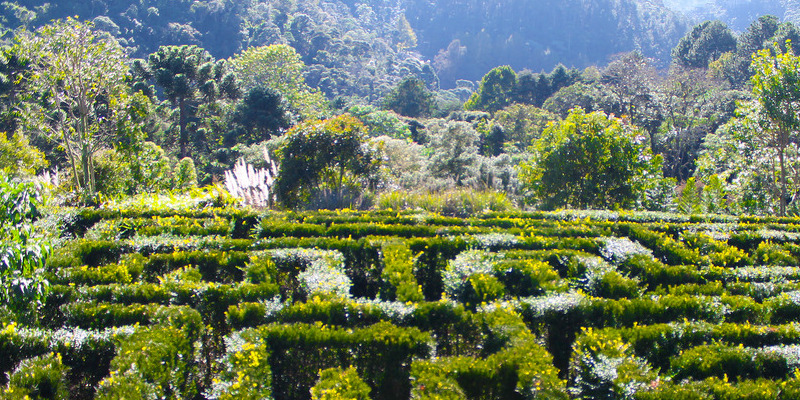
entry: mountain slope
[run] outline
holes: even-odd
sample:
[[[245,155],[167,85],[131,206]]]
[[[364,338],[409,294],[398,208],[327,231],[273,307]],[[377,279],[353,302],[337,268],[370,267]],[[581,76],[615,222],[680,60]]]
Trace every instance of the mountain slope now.
[[[203,1],[181,0],[95,0],[80,2],[69,0],[19,0],[0,4],[0,16],[7,28],[41,25],[53,19],[76,15],[94,20],[97,26],[120,38],[134,56],[143,57],[165,44],[198,44],[217,57],[227,57],[251,45],[286,43],[297,48],[306,63],[321,66],[311,76],[331,95],[371,95],[381,91],[374,87],[333,90],[337,85],[362,73],[379,87],[394,82],[404,74],[422,75],[431,86],[436,86],[436,80],[425,67],[424,59],[434,64],[444,87],[453,87],[457,79],[477,80],[490,69],[506,63],[517,69],[548,70],[561,63],[574,68],[606,63],[611,54],[635,50],[666,63],[671,49],[687,29],[687,24],[658,0],[352,0],[221,0]]]
[[[735,31],[744,31],[752,21],[763,15],[773,15],[784,21],[800,22],[800,4],[793,0],[664,0],[665,5],[675,11],[684,13],[693,21],[698,22],[711,19],[716,19],[724,22]]]
[[[560,63],[570,66],[583,67],[594,64],[605,64],[611,54],[638,50],[647,56],[663,61],[668,60],[670,51],[687,29],[686,25],[677,15],[656,2],[625,0],[505,0],[489,1],[467,0],[405,0],[406,16],[420,39],[418,49],[426,58],[434,59],[443,84],[456,78],[477,79],[489,69],[497,65],[508,64],[516,69],[549,70]]]

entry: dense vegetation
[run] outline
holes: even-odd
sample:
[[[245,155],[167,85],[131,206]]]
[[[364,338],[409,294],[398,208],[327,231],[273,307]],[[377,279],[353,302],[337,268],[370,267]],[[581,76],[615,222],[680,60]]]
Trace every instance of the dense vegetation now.
[[[59,188],[77,194],[72,202],[98,202],[103,198],[186,188],[225,181],[231,193],[259,191],[262,205],[308,208],[369,207],[383,193],[395,191],[437,192],[462,189],[501,191],[514,202],[544,209],[564,207],[619,208],[690,212],[747,213],[794,213],[797,188],[794,136],[799,122],[780,115],[781,104],[792,104],[792,92],[780,89],[798,87],[790,71],[796,59],[790,43],[800,40],[796,26],[764,15],[738,36],[718,20],[695,25],[672,49],[670,69],[659,69],[659,63],[637,51],[616,55],[607,65],[580,70],[559,65],[549,73],[517,72],[510,65],[491,68],[476,85],[462,79],[456,89],[440,90],[438,74],[447,69],[417,60],[411,51],[420,40],[402,9],[396,8],[383,38],[389,40],[378,62],[374,42],[342,40],[316,33],[310,24],[322,24],[322,15],[292,14],[321,4],[291,3],[281,20],[293,40],[276,36],[267,45],[247,47],[223,60],[197,44],[150,46],[147,54],[128,39],[111,37],[107,22],[100,17],[89,23],[70,18],[49,23],[33,31],[8,31],[9,45],[3,49],[2,152],[6,173],[23,178],[54,168],[62,171]],[[29,15],[33,27],[38,14],[22,5],[5,5],[19,17]],[[777,60],[786,65],[777,79],[770,67]],[[587,155],[585,164],[572,163],[574,151]],[[407,64],[386,61],[385,57],[405,57]],[[601,165],[609,169],[588,182]],[[267,16],[280,7],[269,2]],[[254,178],[269,172],[269,182]],[[38,11],[54,13],[55,5]],[[331,60],[320,65],[322,53]],[[308,53],[310,44],[321,47]]]
[[[369,76],[374,85],[384,83],[387,78],[422,72],[432,79],[431,72],[419,69],[433,62],[445,88],[453,88],[457,79],[478,80],[489,68],[507,63],[518,69],[549,70],[560,63],[582,67],[605,62],[608,55],[638,49],[662,61],[668,60],[670,49],[686,29],[686,23],[664,7],[649,1],[543,1],[499,0],[490,2],[450,0],[425,1],[417,0],[357,1],[351,0],[322,2],[302,0],[190,1],[125,1],[93,0],[89,2],[23,0],[3,3],[2,12],[8,28],[22,26],[37,27],[52,20],[75,16],[94,21],[98,27],[120,38],[136,57],[143,57],[164,45],[194,44],[207,49],[215,58],[226,58],[249,47],[281,43],[289,44],[301,54],[306,64],[315,66],[312,83],[322,89],[347,94],[354,90],[365,96],[366,84],[355,82]]]
[[[693,20],[701,21],[712,19],[717,19],[725,22],[737,31],[743,31],[747,26],[749,22],[765,14],[775,15],[785,20],[797,23],[800,19],[800,7],[796,2],[784,0],[715,0],[711,1],[699,0],[665,0],[664,4],[670,8],[684,13]]]
[[[720,21],[705,21],[689,29],[662,6],[646,1],[389,1],[372,3],[309,1],[167,1],[3,2],[4,42],[0,54],[0,314],[0,398],[285,399],[549,399],[798,398],[797,326],[800,192],[800,58],[793,49],[800,35],[794,24],[763,15],[738,34]]]
[[[526,212],[514,211],[474,212],[464,219],[423,211],[372,211],[262,212],[226,206],[221,193],[199,192],[169,199],[148,196],[95,208],[75,209],[35,222],[39,228],[58,224],[68,237],[61,238],[40,275],[51,284],[20,309],[0,308],[1,392],[4,398],[140,399],[442,399],[673,399],[682,397],[708,399],[793,399],[798,397],[797,359],[800,280],[798,218],[732,217],[598,211]]]

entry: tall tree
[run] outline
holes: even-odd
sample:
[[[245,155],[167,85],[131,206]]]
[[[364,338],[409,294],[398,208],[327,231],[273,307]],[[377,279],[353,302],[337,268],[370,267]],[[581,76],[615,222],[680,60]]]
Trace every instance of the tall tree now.
[[[781,24],[777,17],[769,15],[765,15],[752,22],[745,32],[738,36],[736,50],[725,54],[716,62],[709,65],[712,72],[729,81],[732,87],[741,88],[748,82],[751,75],[750,67],[753,55],[759,50],[770,47],[775,42],[783,43],[786,38],[791,38],[793,29],[790,23]]]
[[[672,50],[672,58],[674,63],[681,66],[691,68],[707,68],[709,63],[719,58],[722,54],[736,50],[736,39],[731,30],[723,23],[719,21],[705,21],[695,27],[681,39],[677,46]]]
[[[494,68],[490,71],[482,78],[478,91],[471,96],[464,106],[465,110],[481,110],[493,113],[503,108],[508,105],[513,101],[517,83],[517,75],[511,67],[507,66],[502,66]]]
[[[710,184],[716,175],[727,197],[729,210],[734,213],[773,215],[780,214],[781,193],[778,155],[776,149],[769,144],[773,137],[763,129],[770,124],[756,99],[740,103],[736,111],[736,116],[703,139],[703,150],[696,162],[697,168],[694,175],[702,182]],[[796,143],[790,143],[785,150],[785,169],[790,172],[787,181],[789,193],[800,193],[800,182],[796,178],[800,172],[800,150]],[[796,213],[798,209],[797,202],[791,202],[792,207]]]
[[[423,81],[415,77],[406,77],[383,99],[384,107],[392,110],[401,115],[414,118],[431,116],[430,115],[434,106],[433,94],[427,90]]]
[[[540,137],[547,124],[560,118],[556,115],[531,105],[518,104],[514,104],[495,113],[494,117],[491,123],[500,127],[505,131],[507,143],[512,144],[520,152],[524,151],[532,142]]]
[[[430,140],[429,149],[429,162],[428,169],[433,176],[445,179],[451,179],[456,186],[463,186],[470,174],[470,168],[478,161],[480,137],[471,124],[461,121],[443,121],[439,123],[433,123],[428,126]]]
[[[326,107],[322,94],[307,85],[304,78],[305,65],[294,48],[287,45],[279,44],[267,46],[251,47],[230,59],[230,64],[232,69],[237,75],[240,80],[243,90],[248,91],[256,87],[264,87],[277,91],[285,98],[291,112],[304,119],[321,117]]]
[[[261,87],[254,87],[239,101],[231,115],[233,125],[225,136],[226,145],[232,146],[236,143],[243,143],[248,145],[269,139],[273,135],[279,134],[289,128],[291,124],[291,119],[286,111],[287,107],[285,101],[279,93],[272,89]]]
[[[28,82],[30,75],[30,69],[29,60],[24,55],[24,51],[18,44],[0,49],[0,130],[7,132],[13,132],[18,128],[19,116],[17,110],[17,103],[25,93],[29,91]]]
[[[766,144],[777,152],[780,169],[780,215],[785,215],[788,196],[787,185],[786,149],[790,142],[800,129],[800,58],[794,54],[789,42],[787,52],[782,52],[775,46],[774,52],[766,49],[758,52],[753,60],[753,67],[754,75],[751,80],[753,87],[753,93],[760,105],[766,121],[764,131],[767,136]]]
[[[630,52],[616,57],[602,72],[601,82],[607,86],[616,97],[622,114],[627,115],[635,125],[645,128],[651,136],[651,143],[653,138],[653,133],[660,123],[660,116],[655,108],[654,93],[658,75],[651,61],[637,52]]]
[[[41,95],[25,106],[28,126],[37,128],[58,141],[66,151],[71,169],[75,187],[87,194],[95,193],[94,155],[104,145],[115,130],[128,96],[126,81],[127,73],[123,49],[115,40],[105,38],[94,33],[91,24],[69,19],[54,22],[39,29],[34,34],[23,34],[18,38],[19,44],[30,60],[32,93]]]
[[[723,111],[728,102],[734,103],[735,94],[748,95],[744,92],[724,92],[721,81],[711,79],[706,70],[696,69],[689,69],[673,65],[667,77],[658,86],[658,104],[663,120],[654,146],[656,151],[664,156],[664,174],[683,182],[693,175],[696,160],[704,137],[715,130],[729,118]]]
[[[149,56],[146,67],[141,61],[134,63],[134,71],[144,79],[153,79],[164,95],[178,110],[179,116],[179,134],[178,143],[180,147],[180,158],[189,157],[191,152],[189,148],[190,134],[188,127],[191,118],[195,115],[198,106],[202,103],[209,103],[221,98],[237,99],[240,93],[234,74],[228,72],[225,61],[221,60],[217,61],[201,47],[191,45],[181,46],[162,46],[154,53]]]
[[[294,207],[309,202],[313,196],[325,190],[330,190],[341,193],[348,189],[360,191],[368,175],[379,165],[366,143],[366,128],[359,120],[347,113],[327,120],[306,121],[294,127],[284,136],[282,144],[279,150],[281,161],[276,188],[278,196],[285,206]]]

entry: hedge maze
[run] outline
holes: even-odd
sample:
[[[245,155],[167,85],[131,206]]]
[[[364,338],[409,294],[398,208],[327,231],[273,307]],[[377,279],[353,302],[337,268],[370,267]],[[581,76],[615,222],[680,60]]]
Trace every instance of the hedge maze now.
[[[69,239],[51,254],[46,275],[52,286],[37,323],[5,325],[0,332],[0,381],[4,398],[141,399],[378,399],[800,399],[800,219],[746,218],[641,213],[579,212],[485,214],[460,219],[421,212],[359,212],[269,213],[214,208],[199,210],[160,210],[88,209],[77,211],[64,227]]]

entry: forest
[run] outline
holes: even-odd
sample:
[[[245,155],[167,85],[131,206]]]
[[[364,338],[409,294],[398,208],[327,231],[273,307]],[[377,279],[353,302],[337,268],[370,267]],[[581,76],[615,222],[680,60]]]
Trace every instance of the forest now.
[[[12,399],[692,399],[800,399],[797,320],[800,316],[800,54],[800,30],[791,20],[795,7],[782,3],[783,16],[761,15],[735,28],[715,19],[694,23],[657,1],[395,0],[53,1],[20,0],[0,3],[0,396]]]
[[[620,3],[614,15],[562,2],[547,9],[555,13],[568,12],[587,26],[619,26],[638,20],[621,31],[605,30],[616,39],[598,38],[591,28],[570,34],[569,57],[554,56],[580,68],[557,64],[545,73],[512,65],[548,65],[548,61],[511,43],[494,44],[515,26],[528,26],[509,18],[523,14],[524,2],[466,3],[465,15],[488,15],[488,19],[458,26],[480,27],[487,37],[452,29],[454,15],[441,5],[365,4],[302,2],[184,2],[127,4],[97,1],[88,3],[3,3],[6,47],[2,50],[2,167],[11,177],[48,179],[72,204],[100,204],[104,199],[218,185],[256,205],[299,209],[368,208],[406,192],[410,198],[428,193],[488,192],[503,196],[516,205],[538,209],[586,208],[780,215],[795,213],[798,179],[796,123],[780,110],[793,104],[792,93],[784,93],[779,86],[795,85],[791,71],[798,31],[795,25],[771,16],[759,17],[739,35],[719,21],[702,21],[680,36],[682,20],[663,7],[660,14],[640,9],[647,3]],[[48,18],[72,14],[95,15],[90,21],[70,16],[44,23]],[[522,33],[510,34],[557,43],[555,39]],[[488,63],[506,59],[505,52],[519,55],[505,65]],[[564,21],[563,14],[541,15],[548,21]],[[623,38],[642,37],[649,31],[649,44]],[[480,41],[495,54],[478,51]],[[770,63],[781,64],[776,78]]]

